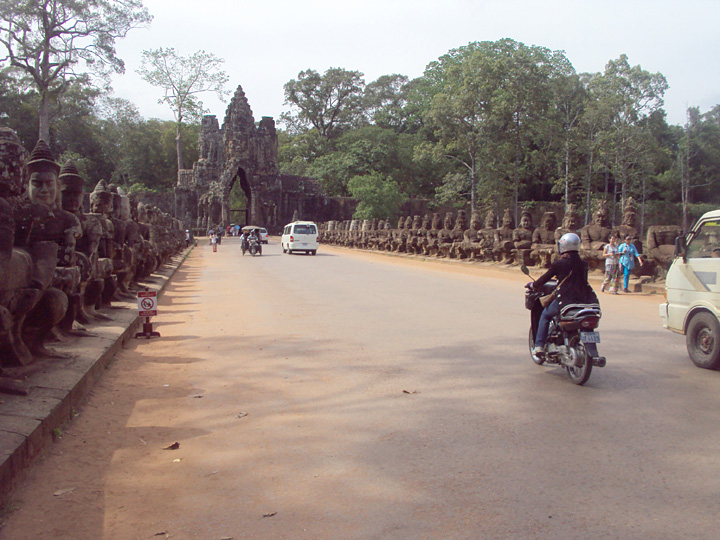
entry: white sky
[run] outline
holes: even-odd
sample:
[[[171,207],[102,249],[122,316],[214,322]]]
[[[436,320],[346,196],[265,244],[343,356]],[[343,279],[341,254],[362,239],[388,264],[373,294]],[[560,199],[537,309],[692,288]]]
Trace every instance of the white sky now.
[[[449,51],[473,41],[492,41],[507,37],[526,44],[564,51],[577,72],[602,72],[607,62],[627,53],[631,65],[641,65],[646,71],[663,73],[669,84],[664,104],[669,124],[684,124],[686,106],[698,106],[703,113],[720,103],[720,0],[247,0],[144,0],[154,19],[149,29],[136,29],[117,43],[118,55],[126,62],[126,74],[113,80],[115,95],[135,102],[144,118],[173,119],[169,108],[156,104],[162,91],[147,84],[137,74],[143,49],[174,47],[184,57],[202,49],[224,59],[231,93],[241,84],[257,121],[263,116],[277,117],[285,110],[283,85],[303,70],[313,69],[321,73],[331,67],[361,71],[367,84],[382,75],[397,73],[413,78],[420,76],[427,65]],[[227,105],[211,94],[202,94],[202,102],[222,123]]]

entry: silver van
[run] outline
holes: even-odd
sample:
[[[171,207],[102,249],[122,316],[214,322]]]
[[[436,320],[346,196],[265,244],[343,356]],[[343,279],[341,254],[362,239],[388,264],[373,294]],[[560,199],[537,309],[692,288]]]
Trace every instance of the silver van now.
[[[305,221],[296,221],[285,226],[282,234],[281,241],[282,252],[291,254],[295,251],[303,251],[310,254],[315,255],[319,246],[318,239],[318,230],[315,222]]]

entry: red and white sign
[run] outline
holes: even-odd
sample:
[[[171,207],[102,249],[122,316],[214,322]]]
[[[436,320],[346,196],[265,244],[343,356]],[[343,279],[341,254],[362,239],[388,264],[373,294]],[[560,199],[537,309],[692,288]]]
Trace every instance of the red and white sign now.
[[[138,291],[138,302],[139,316],[144,317],[157,316],[157,291]]]

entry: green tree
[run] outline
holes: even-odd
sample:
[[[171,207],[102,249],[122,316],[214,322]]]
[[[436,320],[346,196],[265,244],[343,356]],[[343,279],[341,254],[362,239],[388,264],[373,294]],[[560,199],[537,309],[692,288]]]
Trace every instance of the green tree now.
[[[124,62],[116,56],[115,40],[126,36],[129,31],[138,26],[148,24],[152,18],[139,0],[1,0],[0,5],[0,42],[4,47],[6,55],[2,60],[30,88],[34,88],[39,94],[39,138],[49,140],[53,104],[56,110],[71,81],[84,73],[78,66],[83,61],[86,70],[106,80],[110,73],[124,73]]]
[[[292,80],[284,85],[285,103],[297,111],[287,111],[281,115],[281,120],[291,133],[302,133],[314,128],[326,142],[336,138],[346,130],[363,125],[363,92],[365,85],[362,73],[338,68],[330,68],[322,75],[311,69],[299,73],[297,80]]]
[[[648,135],[646,120],[663,106],[663,95],[668,86],[665,77],[659,73],[651,73],[638,66],[630,66],[626,55],[621,55],[619,59],[610,61],[607,65],[603,74],[592,79],[590,88],[599,102],[600,109],[606,116],[607,128],[601,133],[602,145],[606,161],[616,181],[621,186],[621,203],[623,207],[628,194],[628,188],[631,180],[640,180],[643,169],[640,165],[651,149],[651,139]]]
[[[367,175],[357,176],[351,178],[348,184],[348,189],[352,197],[358,200],[358,206],[352,217],[359,219],[382,219],[396,214],[404,198],[395,182],[373,172]]]
[[[184,121],[199,122],[205,111],[203,104],[198,97],[198,93],[213,92],[222,100],[228,94],[223,88],[229,78],[220,68],[224,60],[204,51],[198,51],[187,57],[179,56],[173,47],[142,51],[142,66],[138,71],[145,81],[164,90],[164,95],[157,103],[170,105],[176,121],[176,149],[178,170],[183,169],[182,125]]]

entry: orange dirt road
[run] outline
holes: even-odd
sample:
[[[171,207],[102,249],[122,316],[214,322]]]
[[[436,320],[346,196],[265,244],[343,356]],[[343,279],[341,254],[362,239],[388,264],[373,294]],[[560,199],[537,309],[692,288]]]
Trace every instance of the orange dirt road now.
[[[686,356],[683,338],[663,330],[656,312],[660,297],[603,296],[602,353],[608,357],[608,367],[594,370],[586,387],[575,387],[561,369],[535,366],[527,354],[528,317],[523,305],[524,275],[475,266],[432,263],[322,247],[316,256],[282,254],[275,238],[260,257],[242,256],[235,239],[226,239],[215,254],[205,243],[194,249],[160,300],[155,326],[160,339],[134,341],[118,356],[59,441],[36,464],[2,516],[1,539],[293,539],[706,538],[718,529],[717,486],[720,482],[716,412],[720,407],[719,374],[696,369]]]

